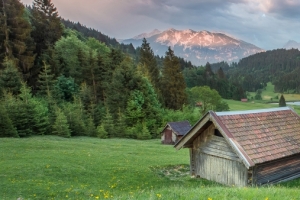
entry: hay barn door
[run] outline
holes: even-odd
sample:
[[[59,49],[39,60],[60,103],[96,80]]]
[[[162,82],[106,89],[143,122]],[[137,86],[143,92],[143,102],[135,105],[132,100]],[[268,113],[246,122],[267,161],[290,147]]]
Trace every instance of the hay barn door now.
[[[167,129],[165,133],[165,144],[172,144],[172,130]]]

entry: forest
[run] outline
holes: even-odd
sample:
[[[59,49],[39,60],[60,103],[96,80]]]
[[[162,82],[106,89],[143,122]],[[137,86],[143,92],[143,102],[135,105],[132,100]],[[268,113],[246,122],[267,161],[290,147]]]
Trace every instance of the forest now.
[[[145,38],[139,48],[134,49],[132,45],[124,45],[92,28],[60,18],[56,8],[51,1],[34,0],[32,6],[26,7],[18,0],[6,0],[0,6],[1,17],[0,46],[0,96],[1,100],[0,107],[1,116],[0,126],[2,130],[0,136],[5,137],[23,137],[33,135],[56,135],[65,137],[78,136],[87,136],[105,138],[118,137],[142,139],[159,138],[159,132],[167,121],[189,120],[193,123],[198,120],[201,115],[209,109],[229,109],[217,91],[207,86],[197,84],[188,89],[182,71],[196,69],[191,63],[177,57],[171,48],[166,49],[165,57],[156,56]],[[195,113],[195,102],[200,101],[199,92],[214,96],[214,102],[208,99],[203,101],[203,107],[200,111]],[[216,77],[209,72],[207,80],[213,83]]]
[[[274,85],[274,92],[283,93],[300,93],[300,87],[299,89],[300,81],[299,77],[300,67],[300,51],[297,49],[278,49],[269,51],[258,53],[242,59],[238,63],[234,63],[228,64],[223,62],[214,64],[214,68],[218,66],[222,66],[226,75],[230,81],[240,84],[245,91],[254,92],[265,87],[269,81]]]

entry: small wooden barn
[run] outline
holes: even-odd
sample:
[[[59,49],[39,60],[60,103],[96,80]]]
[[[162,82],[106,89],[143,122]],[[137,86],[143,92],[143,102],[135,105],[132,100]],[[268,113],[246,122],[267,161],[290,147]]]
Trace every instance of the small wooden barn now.
[[[175,149],[190,148],[190,173],[195,176],[218,182],[223,184],[240,186],[257,185],[286,181],[300,177],[300,116],[293,110],[287,107],[278,108],[243,111],[216,112],[210,111],[193,126],[188,133],[184,135],[180,141],[175,144]]]
[[[191,126],[188,120],[184,121],[174,122],[168,122],[161,133],[161,140],[162,144],[174,144],[177,142],[190,130]]]

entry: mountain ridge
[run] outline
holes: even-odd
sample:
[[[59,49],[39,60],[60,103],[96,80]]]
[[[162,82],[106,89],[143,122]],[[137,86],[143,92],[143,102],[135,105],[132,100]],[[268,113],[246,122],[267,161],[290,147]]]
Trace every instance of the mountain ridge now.
[[[195,31],[191,29],[182,30],[178,30],[171,28],[161,32],[155,31],[156,29],[148,34],[147,33],[141,34],[130,39],[126,39],[122,41],[125,45],[126,44],[132,43],[134,47],[138,47],[142,44],[142,40],[141,36],[144,36],[150,44],[154,52],[155,53],[163,57],[168,46],[171,46],[174,51],[176,55],[190,61],[196,65],[203,65],[207,62],[213,63],[218,62],[224,61],[229,62],[235,62],[243,58],[256,53],[264,52],[264,50],[254,45],[238,39],[229,36],[223,33],[218,33],[212,32],[205,30],[199,31]]]

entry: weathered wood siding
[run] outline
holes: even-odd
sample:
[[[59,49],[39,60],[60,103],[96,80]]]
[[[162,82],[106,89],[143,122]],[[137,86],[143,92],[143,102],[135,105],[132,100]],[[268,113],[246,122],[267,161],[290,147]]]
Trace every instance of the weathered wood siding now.
[[[212,124],[199,136],[193,141],[193,149],[190,150],[191,156],[191,174],[210,180],[229,185],[243,186],[247,186],[247,179],[248,171],[237,155],[227,143],[223,137],[215,136],[214,135],[215,126]]]
[[[175,135],[170,127],[167,127],[164,131],[161,137],[161,142],[164,144],[175,144],[176,138],[176,133]]]
[[[258,165],[254,168],[254,174],[253,178],[254,180],[254,184],[259,185],[271,183],[275,183],[294,179],[295,178],[300,177],[300,156],[298,153],[297,155],[291,156],[286,158],[280,159],[262,164]]]

